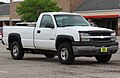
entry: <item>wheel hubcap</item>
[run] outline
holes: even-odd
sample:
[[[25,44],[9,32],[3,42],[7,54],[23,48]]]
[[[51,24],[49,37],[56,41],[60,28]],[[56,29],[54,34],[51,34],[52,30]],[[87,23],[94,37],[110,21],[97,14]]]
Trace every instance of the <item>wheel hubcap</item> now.
[[[13,55],[16,56],[17,56],[19,51],[17,46],[15,45],[13,48]]]
[[[68,50],[66,48],[62,48],[61,53],[61,57],[63,60],[67,60],[68,58]]]

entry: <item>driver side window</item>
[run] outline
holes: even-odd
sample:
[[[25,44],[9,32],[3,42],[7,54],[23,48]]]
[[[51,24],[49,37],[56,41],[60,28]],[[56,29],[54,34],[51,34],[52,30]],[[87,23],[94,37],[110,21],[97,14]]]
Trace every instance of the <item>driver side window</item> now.
[[[51,16],[49,15],[43,15],[40,26],[40,28],[45,28],[45,25],[48,23],[54,24]]]

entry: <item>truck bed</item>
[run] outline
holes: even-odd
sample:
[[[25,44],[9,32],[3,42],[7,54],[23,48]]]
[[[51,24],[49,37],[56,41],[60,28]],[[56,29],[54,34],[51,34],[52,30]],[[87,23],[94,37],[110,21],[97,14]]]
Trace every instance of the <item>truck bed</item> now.
[[[14,33],[22,35],[21,36],[21,41],[24,48],[34,48],[34,42],[33,41],[34,37],[33,33],[34,35],[34,29],[35,27],[21,26],[4,26],[3,29],[3,37],[4,35],[3,39],[4,37],[4,41],[7,45],[8,43],[8,37],[10,33]],[[24,35],[23,36],[23,34],[24,34]]]

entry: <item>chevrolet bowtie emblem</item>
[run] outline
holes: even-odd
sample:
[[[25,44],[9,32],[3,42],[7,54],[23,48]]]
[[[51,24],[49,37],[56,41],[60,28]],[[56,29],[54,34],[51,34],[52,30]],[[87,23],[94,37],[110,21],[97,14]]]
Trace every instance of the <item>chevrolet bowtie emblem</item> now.
[[[102,39],[105,37],[103,35],[99,37]]]

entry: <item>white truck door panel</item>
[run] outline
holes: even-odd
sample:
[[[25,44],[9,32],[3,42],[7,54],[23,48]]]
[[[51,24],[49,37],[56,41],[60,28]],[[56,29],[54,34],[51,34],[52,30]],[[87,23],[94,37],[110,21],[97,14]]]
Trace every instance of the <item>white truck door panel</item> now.
[[[40,49],[41,48],[45,49],[43,48],[52,49],[56,47],[54,47],[55,45],[55,30],[50,28],[39,28],[39,30],[38,28],[36,32],[35,30],[36,37],[35,35],[35,44],[36,48]],[[41,33],[38,33],[39,32]],[[50,33],[49,34],[49,32],[50,32]]]
[[[55,47],[55,30],[56,29],[52,28],[45,27],[46,23],[52,23],[54,26],[53,21],[53,20],[51,16],[49,15],[43,15],[40,25],[40,27],[38,28],[36,28],[35,33],[35,42],[34,40],[35,44],[35,47],[38,49],[54,49]]]

